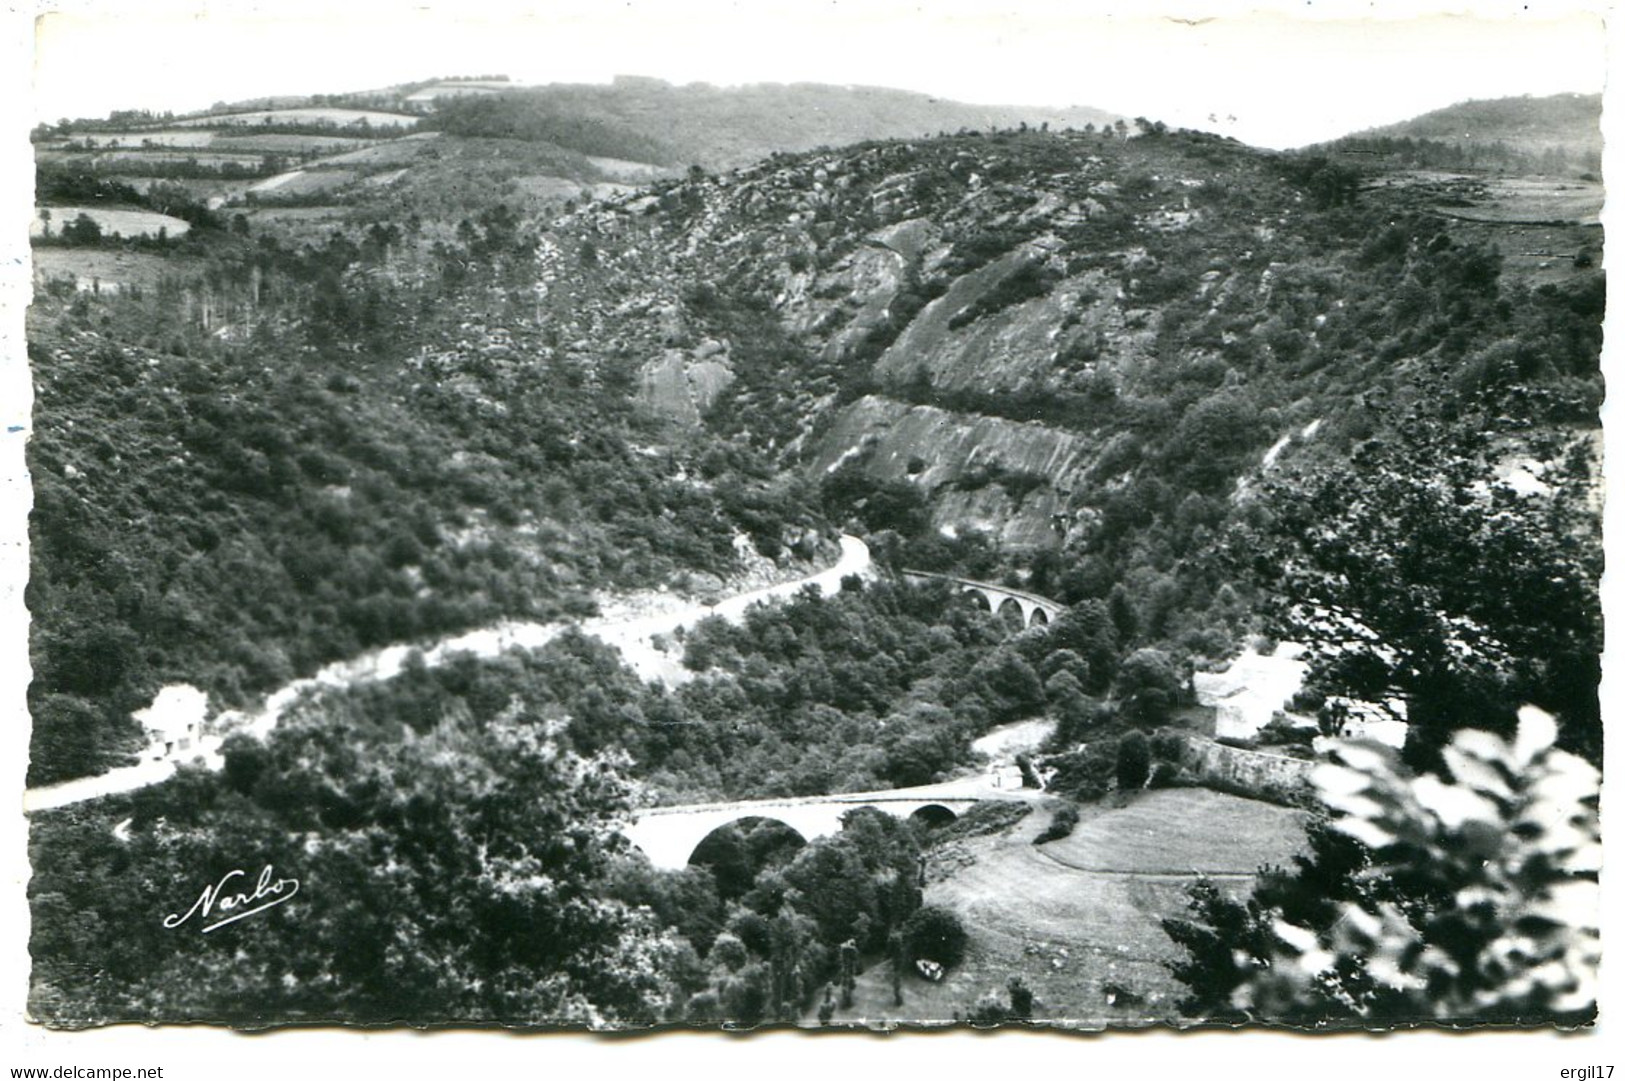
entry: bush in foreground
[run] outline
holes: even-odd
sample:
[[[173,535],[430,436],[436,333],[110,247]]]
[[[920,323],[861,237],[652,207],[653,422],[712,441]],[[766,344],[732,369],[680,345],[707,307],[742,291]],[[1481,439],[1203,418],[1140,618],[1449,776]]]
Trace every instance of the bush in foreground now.
[[[1454,779],[1409,772],[1393,750],[1353,740],[1338,747],[1342,764],[1318,770],[1315,787],[1334,818],[1311,836],[1312,856],[1299,858],[1298,873],[1273,872],[1246,903],[1230,900],[1205,881],[1192,889],[1192,909],[1200,921],[1164,920],[1164,930],[1190,954],[1171,971],[1193,992],[1179,1004],[1183,1013],[1220,1020],[1371,1027],[1423,1022],[1580,1025],[1594,1020],[1599,959],[1600,774],[1582,758],[1554,747],[1559,727],[1550,715],[1526,706],[1513,741],[1474,729],[1456,733],[1441,753]]]
[[[1125,791],[1139,790],[1145,786],[1149,778],[1151,762],[1151,751],[1149,742],[1141,731],[1132,731],[1123,737],[1117,748],[1117,779],[1119,789]]]
[[[1033,840],[1033,845],[1042,844],[1068,837],[1079,822],[1080,814],[1078,807],[1070,802],[1062,805],[1056,809],[1049,823]]]
[[[960,918],[948,909],[933,905],[926,905],[916,910],[904,924],[903,931],[906,950],[912,960],[931,960],[949,969],[963,961],[968,936]]]

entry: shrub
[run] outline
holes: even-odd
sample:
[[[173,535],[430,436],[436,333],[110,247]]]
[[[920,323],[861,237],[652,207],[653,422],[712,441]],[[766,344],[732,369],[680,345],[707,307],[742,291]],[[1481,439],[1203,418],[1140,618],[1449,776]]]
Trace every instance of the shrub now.
[[[1190,956],[1169,968],[1192,991],[1178,1006],[1184,1014],[1228,1021],[1266,1020],[1297,1025],[1385,1026],[1431,1020],[1441,1023],[1584,1024],[1596,1017],[1596,976],[1599,959],[1600,773],[1583,759],[1555,747],[1559,727],[1550,714],[1525,706],[1514,739],[1476,730],[1456,732],[1441,753],[1455,779],[1412,773],[1392,750],[1370,742],[1346,741],[1334,752],[1341,762],[1317,772],[1315,783],[1332,819],[1310,833],[1312,856],[1299,858],[1296,872],[1264,875],[1257,895],[1245,904],[1227,898],[1207,881],[1190,890],[1196,920],[1163,920],[1164,929]]]
[[[1185,738],[1181,733],[1171,730],[1159,730],[1150,737],[1150,748],[1153,759],[1159,763],[1166,763],[1176,767],[1184,761]]]
[[[1150,743],[1140,731],[1132,731],[1123,737],[1118,743],[1116,773],[1119,789],[1127,791],[1143,788],[1149,779],[1151,760]]]
[[[975,804],[956,820],[930,832],[922,843],[928,846],[935,846],[952,839],[989,835],[1007,831],[1016,823],[1031,813],[1032,805],[1025,803],[994,801],[983,801]]]
[[[960,918],[948,909],[933,905],[925,905],[915,911],[904,923],[903,932],[906,951],[911,960],[932,960],[948,969],[963,961],[968,936]]]
[[[1317,733],[1317,729],[1305,727],[1296,723],[1281,712],[1277,712],[1268,723],[1259,730],[1255,738],[1258,745],[1266,747],[1301,748],[1308,749],[1311,745],[1312,739]]]
[[[1115,769],[1118,742],[1114,739],[1096,740],[1074,752],[1050,758],[1046,762],[1056,770],[1047,787],[1049,792],[1070,797],[1079,802],[1098,800],[1107,794]]]
[[[235,733],[226,738],[222,746],[225,780],[231,789],[243,795],[251,794],[270,765],[270,753],[263,742],[241,733]]]
[[[1166,721],[1171,709],[1181,698],[1181,687],[1179,675],[1170,657],[1163,651],[1149,648],[1136,651],[1126,660],[1118,671],[1115,690],[1121,704],[1120,713],[1129,723],[1144,727],[1153,727]]]
[[[956,330],[985,316],[993,314],[1013,305],[1046,295],[1056,281],[1056,275],[1040,262],[1030,261],[1008,274],[982,296],[949,319],[949,330]]]
[[[713,1023],[724,1019],[718,991],[708,989],[697,993],[690,997],[687,1004],[687,1019],[690,1023],[702,1025]]]
[[[996,992],[990,991],[981,995],[968,1013],[966,1020],[973,1025],[993,1025],[1000,1024],[1010,1019],[1010,1013],[1004,1002]]]
[[[1013,1019],[1025,1020],[1031,1017],[1034,1004],[1034,995],[1032,991],[1019,976],[1011,976],[1007,982],[1010,999],[1010,1014]]]
[[[1048,824],[1033,840],[1033,844],[1042,844],[1069,836],[1079,822],[1080,814],[1077,806],[1069,802],[1057,808]]]

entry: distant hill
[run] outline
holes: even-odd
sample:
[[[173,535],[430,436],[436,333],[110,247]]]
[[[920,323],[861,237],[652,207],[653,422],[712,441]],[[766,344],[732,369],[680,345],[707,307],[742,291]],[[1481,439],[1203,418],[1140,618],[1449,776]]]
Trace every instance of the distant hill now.
[[[661,175],[675,177],[696,165],[714,173],[774,155],[878,140],[997,130],[1104,128],[1123,119],[1099,109],[970,105],[892,89],[814,84],[764,84],[727,88],[620,75],[612,84],[517,86],[496,75],[434,79],[360,91],[222,102],[190,115],[133,110],[39,126],[32,133],[42,166],[119,177],[139,191],[155,183],[182,184],[193,198],[215,204],[320,206],[365,199],[387,187],[396,206],[433,217],[448,212],[448,196],[461,208],[454,219],[503,198],[514,205],[561,204],[587,190],[600,195]],[[467,183],[469,168],[479,171],[482,183]]]
[[[675,85],[656,79],[622,76],[609,85],[560,84],[441,99],[432,125],[450,133],[551,141],[586,153],[673,165],[724,168],[748,163],[777,151],[793,152],[884,138],[907,138],[961,130],[1051,126],[1058,129],[1112,123],[1118,115],[1087,107],[1056,108],[962,104],[919,93],[880,88],[801,83],[720,88],[706,84]]]
[[[1545,171],[1598,170],[1602,146],[1600,94],[1567,94],[1539,97],[1526,96],[1458,103],[1402,122],[1358,132],[1317,148],[1331,150],[1399,148],[1411,144],[1430,144],[1435,157],[1455,158],[1451,161],[1425,161],[1420,164],[1525,168]]]

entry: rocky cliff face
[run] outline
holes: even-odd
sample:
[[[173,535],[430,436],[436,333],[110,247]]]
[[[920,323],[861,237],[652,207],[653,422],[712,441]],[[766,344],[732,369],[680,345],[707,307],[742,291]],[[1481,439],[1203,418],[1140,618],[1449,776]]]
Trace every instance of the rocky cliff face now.
[[[813,449],[815,471],[855,457],[878,478],[912,480],[931,496],[935,524],[947,531],[977,530],[1007,548],[1030,549],[1059,546],[1077,522],[1089,518],[1080,501],[1102,440],[1095,433],[1070,431],[1031,420],[1020,422],[976,411],[979,401],[1007,395],[1043,396],[1057,391],[1086,395],[1103,379],[1130,379],[1154,356],[1156,314],[1128,309],[1115,279],[1097,268],[1066,277],[1062,240],[1045,233],[978,269],[952,278],[943,295],[929,302],[873,364],[873,379],[880,393],[845,406]],[[877,314],[896,300],[902,279],[934,275],[948,249],[918,248],[906,253],[886,246],[890,275],[853,283],[852,297],[861,299],[860,313],[826,348],[844,352],[882,320]],[[1057,280],[1045,293],[995,309],[999,298],[1023,287],[1010,283],[1048,276]]]
[[[817,218],[865,179],[862,165],[876,150],[842,161],[815,162],[814,185],[791,203],[794,224],[815,219],[805,233],[821,263],[777,278],[776,310],[785,327],[837,373],[833,381],[871,392],[855,400],[825,399],[821,407],[837,414],[802,431],[798,447],[811,459],[813,473],[854,458],[879,479],[906,477],[931,495],[935,524],[948,531],[982,530],[1008,548],[1054,547],[1091,514],[1087,474],[1100,448],[1122,433],[1110,422],[1063,423],[1045,404],[1109,413],[1118,395],[1156,376],[1166,260],[1150,253],[1142,239],[1188,232],[1207,212],[1191,208],[1188,192],[1203,181],[1200,174],[1172,177],[1139,174],[1126,193],[1094,155],[1077,155],[1070,170],[1003,184],[986,179],[1001,162],[957,149],[940,166],[961,188],[940,192],[937,169],[916,167],[871,182],[863,221],[881,220],[844,249],[821,234]],[[1215,310],[1230,292],[1231,272],[1203,267],[1179,283],[1190,301]],[[760,212],[771,205],[758,189],[744,203]],[[779,172],[767,183],[797,190]]]
[[[942,251],[940,230],[926,220],[915,219],[869,234],[858,247],[822,273],[808,272],[792,276],[778,306],[779,317],[792,333],[825,338],[821,355],[831,359],[847,357],[856,351],[866,337],[889,322],[893,304],[928,251]]]
[[[601,254],[590,276],[622,313],[656,291],[646,331],[624,317],[612,330],[618,341],[662,343],[639,354],[634,389],[649,412],[685,428],[753,439],[814,480],[838,462],[856,462],[876,480],[906,479],[929,495],[934,525],[946,531],[982,530],[1008,548],[1042,548],[1080,539],[1118,496],[1171,520],[1175,502],[1227,499],[1283,438],[1324,413],[1319,398],[1362,392],[1400,360],[1435,347],[1407,328],[1431,325],[1397,309],[1396,273],[1408,279],[1402,303],[1422,312],[1449,268],[1405,268],[1451,245],[1343,229],[1279,160],[1205,134],[1009,133],[781,156],[720,177],[695,174],[634,197],[587,204],[558,223],[563,251],[587,237]],[[1180,534],[1215,519],[1211,506],[1186,505]]]
[[[910,281],[948,280],[941,296],[927,302],[872,365],[872,380],[879,392],[847,405],[811,448],[815,472],[855,457],[879,479],[910,479],[930,495],[936,524],[945,531],[979,530],[1009,549],[1047,548],[1061,544],[1076,523],[1090,517],[1079,501],[1102,439],[1031,420],[1020,422],[976,411],[977,400],[1009,395],[1090,394],[1105,379],[1132,379],[1154,356],[1158,320],[1154,312],[1130,308],[1114,276],[1093,266],[1068,277],[1063,240],[1046,232],[977,269],[952,277],[941,269],[951,250],[931,222],[914,219],[870,235],[861,249],[804,293],[791,326],[813,331],[833,313],[815,297],[840,296],[857,311],[824,345],[825,356],[848,359],[885,321]],[[1002,299],[1038,293],[1000,306]]]
[[[946,531],[978,530],[1011,548],[1040,548],[1060,545],[1073,524],[1070,497],[1095,461],[1095,448],[1084,438],[1041,425],[958,413],[929,406],[913,406],[879,396],[868,396],[844,409],[818,447],[812,466],[814,474],[825,473],[854,458],[881,480],[907,480],[931,495],[934,524]]]
[[[646,363],[639,371],[639,403],[651,414],[690,427],[699,427],[704,415],[734,380],[726,344],[708,339],[692,350],[667,349],[657,358]]]

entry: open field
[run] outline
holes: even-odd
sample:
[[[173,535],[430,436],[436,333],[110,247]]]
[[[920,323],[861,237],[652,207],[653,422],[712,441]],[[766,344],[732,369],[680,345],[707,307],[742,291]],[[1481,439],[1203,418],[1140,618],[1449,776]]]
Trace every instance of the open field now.
[[[666,167],[642,162],[588,155],[587,160],[605,176],[614,180],[639,182],[673,175],[677,171]]]
[[[1508,224],[1597,224],[1606,191],[1600,182],[1560,176],[1528,176],[1514,177],[1483,173],[1454,173],[1426,170],[1410,170],[1384,174],[1376,178],[1371,187],[1412,194],[1436,211],[1458,220]]]
[[[268,133],[240,135],[217,132],[212,146],[214,150],[265,154],[316,154],[339,153],[373,145],[369,140],[345,136]]]
[[[191,229],[190,223],[182,219],[146,210],[69,206],[38,207],[30,223],[29,234],[31,238],[43,237],[46,233],[46,223],[41,212],[49,210],[51,234],[59,232],[62,226],[74,220],[81,214],[87,215],[97,223],[104,234],[116,234],[123,237],[156,236],[161,228],[171,238],[181,237]]]
[[[578,198],[588,186],[579,182],[548,175],[514,177],[510,182],[515,190],[528,199],[543,202],[562,202],[569,199]]]
[[[1284,862],[1301,840],[1302,811],[1201,789],[1177,789],[1146,792],[1118,810],[1099,805],[1083,809],[1083,819],[1070,837],[1043,846],[1040,851],[1059,864],[1081,871],[1147,874],[1252,874],[1262,862]]]
[[[437,83],[418,90],[407,96],[406,102],[428,102],[444,97],[456,97],[474,94],[493,94],[517,89],[517,85],[503,81],[488,81],[475,80]]]
[[[973,751],[996,761],[1011,761],[1018,753],[1035,751],[1054,731],[1056,723],[1053,719],[1045,717],[1013,722],[995,727],[973,742],[971,746]]]
[[[138,162],[157,164],[194,164],[207,168],[218,168],[225,165],[236,165],[249,168],[258,168],[264,157],[257,153],[225,153],[212,149],[205,152],[162,150],[117,150],[86,156],[93,165],[100,166]]]
[[[1484,179],[1485,197],[1470,207],[1450,209],[1453,216],[1468,220],[1511,223],[1556,223],[1597,224],[1604,198],[1604,188],[1600,183],[1553,177],[1489,177]]]
[[[210,146],[217,135],[211,131],[192,129],[166,129],[161,130],[102,133],[75,133],[70,140],[55,141],[51,144],[53,148],[108,148],[112,147],[135,148],[145,146],[183,148],[200,148]]]
[[[372,146],[376,141],[354,136],[241,131],[248,122],[234,122],[223,130],[188,128],[173,130],[78,134],[69,139],[52,140],[38,145],[37,151],[53,153],[71,153],[89,150],[212,150],[219,153],[234,152],[259,154],[338,153]],[[379,121],[368,121],[378,127]]]
[[[1455,232],[1463,240],[1496,247],[1502,255],[1504,270],[1534,285],[1558,283],[1586,270],[1573,264],[1580,251],[1591,248],[1595,262],[1603,242],[1599,216],[1604,197],[1603,184],[1562,175],[1513,177],[1479,173],[1454,173],[1431,170],[1410,170],[1385,174],[1377,178],[1372,187],[1405,194],[1416,206],[1456,221]]]
[[[427,132],[407,136],[322,159],[324,165],[403,165],[413,162],[426,153],[430,145],[440,136],[440,132]]]
[[[221,128],[263,124],[333,124],[341,127],[358,124],[364,121],[374,127],[409,128],[417,125],[419,118],[411,115],[375,111],[335,108],[292,108],[253,111],[240,113],[211,115],[176,121],[176,126],[187,127]]]
[[[1089,1026],[1178,1019],[1174,1003],[1184,990],[1163,967],[1179,950],[1160,929],[1161,918],[1186,915],[1187,889],[1199,873],[1211,875],[1222,888],[1246,891],[1261,864],[1286,864],[1302,847],[1305,812],[1201,789],[1170,789],[1142,793],[1122,806],[1097,805],[1082,807],[1083,819],[1071,836],[1039,847],[1030,843],[1051,817],[1042,807],[1005,834],[948,842],[932,854],[925,900],[958,912],[971,938],[966,960],[936,985],[911,974],[904,979],[904,1006],[894,1006],[888,964],[880,963],[860,975],[852,1009],[835,1013],[836,1020],[883,1024],[892,1020],[952,1022],[990,990],[1006,1002],[1005,980],[1019,974],[1037,996],[1035,1019]],[[1145,998],[1142,1005],[1113,1001],[1112,983]]]
[[[193,198],[204,203],[212,209],[217,209],[226,203],[239,199],[241,195],[259,182],[256,178],[228,179],[208,177],[184,178],[153,177],[120,175],[118,181],[143,194],[156,185],[181,188]]]
[[[332,169],[328,170],[297,170],[270,178],[254,186],[249,190],[260,197],[269,199],[299,197],[331,192],[349,185],[357,179],[357,173],[350,170]]]
[[[1564,281],[1584,271],[1574,266],[1574,257],[1586,247],[1601,252],[1604,240],[1602,227],[1595,225],[1530,225],[1463,221],[1458,234],[1479,243],[1495,245],[1502,254],[1504,272],[1536,285]]]
[[[334,228],[343,221],[348,212],[347,208],[331,206],[299,207],[262,206],[243,211],[254,233],[271,233],[287,243],[321,242],[330,235]]]

